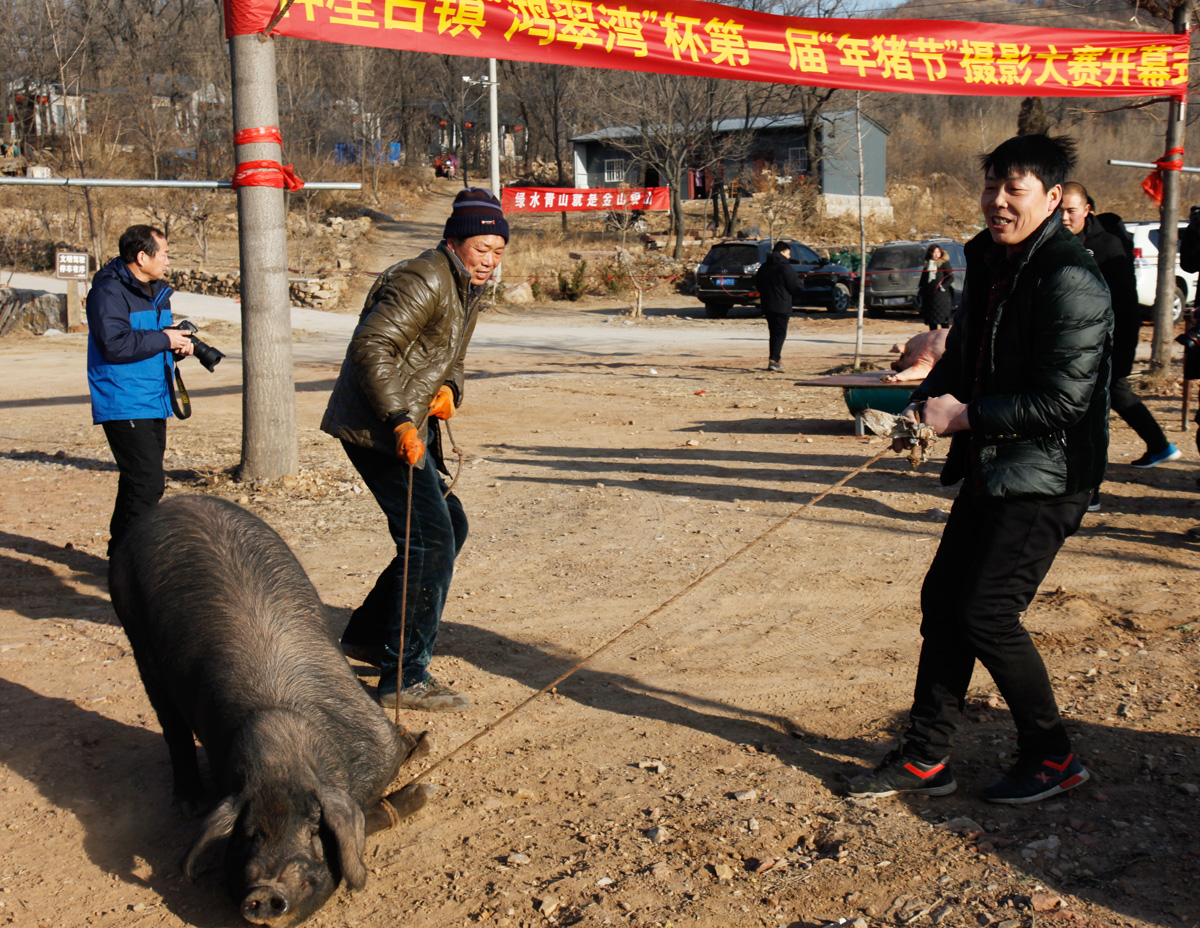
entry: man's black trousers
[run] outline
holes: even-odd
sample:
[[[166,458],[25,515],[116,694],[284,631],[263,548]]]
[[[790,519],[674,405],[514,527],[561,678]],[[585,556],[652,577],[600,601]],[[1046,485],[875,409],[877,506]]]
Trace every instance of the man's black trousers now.
[[[1035,755],[1064,755],[1070,750],[1070,741],[1062,723],[1045,666],[1021,619],[1066,538],[1078,529],[1091,496],[1086,492],[1064,497],[1032,499],[1004,499],[963,493],[956,499],[938,549],[922,588],[922,644],[909,731],[904,738],[905,754],[933,763],[949,755],[952,735],[961,714],[976,659],[985,666],[1010,709],[1017,728],[1019,752]]]
[[[110,556],[118,542],[136,518],[154,506],[164,494],[165,480],[163,465],[166,443],[166,419],[107,420],[101,424],[119,469],[118,491],[110,524],[110,540],[108,550]]]
[[[1111,406],[1138,435],[1146,445],[1149,454],[1158,454],[1167,450],[1169,442],[1153,415],[1134,392],[1127,377],[1113,377],[1110,388]]]
[[[765,316],[767,323],[769,335],[769,361],[781,362],[781,351],[787,335],[790,313],[782,313],[766,312]]]

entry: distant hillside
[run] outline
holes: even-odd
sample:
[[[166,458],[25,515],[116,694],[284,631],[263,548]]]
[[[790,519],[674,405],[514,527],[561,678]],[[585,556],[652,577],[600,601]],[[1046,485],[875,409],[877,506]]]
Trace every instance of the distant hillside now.
[[[1016,133],[1022,98],[877,93],[863,94],[863,109],[888,130],[888,177],[896,189],[895,201],[946,206],[940,221],[948,234],[963,221],[973,221],[979,185],[978,156]],[[1103,209],[1119,210],[1128,220],[1156,218],[1156,207],[1139,189],[1146,170],[1107,165],[1109,158],[1151,162],[1164,153],[1166,101],[1119,99],[1042,98],[1049,132],[1075,137],[1081,152],[1077,179],[1084,183]],[[1134,8],[1124,0],[912,0],[898,8],[861,14],[874,18],[914,18],[986,22],[1068,28],[1155,32],[1170,31],[1167,24],[1143,12],[1133,22]],[[1196,107],[1189,108],[1185,164],[1200,164],[1200,131],[1195,127]],[[1200,180],[1185,174],[1184,203],[1200,203]],[[924,225],[931,219],[925,209],[912,222]],[[1193,52],[1193,87],[1200,68]]]
[[[959,20],[1057,28],[1092,29],[1153,32],[1170,31],[1170,24],[1151,16],[1143,9],[1135,16],[1134,6],[1125,0],[1014,0],[912,0],[885,12],[869,14],[874,17],[893,18]]]

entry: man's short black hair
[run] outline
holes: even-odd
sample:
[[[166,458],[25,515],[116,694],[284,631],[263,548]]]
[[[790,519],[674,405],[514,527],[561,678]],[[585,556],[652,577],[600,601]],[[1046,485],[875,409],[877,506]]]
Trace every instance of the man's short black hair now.
[[[1068,137],[1033,134],[1013,137],[1002,143],[990,153],[981,156],[981,166],[985,175],[991,170],[998,179],[1007,179],[1028,173],[1038,178],[1047,191],[1064,183],[1076,166],[1076,142]]]
[[[775,243],[772,250],[776,253],[781,253],[785,251],[790,251],[790,245],[788,242],[780,240]]]
[[[128,264],[135,264],[139,253],[143,252],[149,257],[153,257],[159,249],[159,240],[166,241],[166,236],[162,231],[151,226],[138,224],[131,226],[124,231],[119,240],[119,255],[122,261]]]

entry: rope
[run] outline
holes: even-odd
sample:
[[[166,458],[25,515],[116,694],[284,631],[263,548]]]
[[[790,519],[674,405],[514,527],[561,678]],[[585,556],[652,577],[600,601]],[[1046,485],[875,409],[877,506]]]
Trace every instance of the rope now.
[[[409,566],[414,466],[411,460],[408,464],[405,528],[404,559],[401,598],[401,615],[397,675],[397,688],[395,710],[395,725],[401,732],[405,731],[405,727],[401,724],[400,713],[401,700],[400,695],[403,685],[403,675],[405,643],[407,590]],[[433,466],[431,462],[427,462],[427,466]]]
[[[456,756],[510,719],[539,697],[550,691],[612,647],[619,641],[679,600],[805,511],[816,505],[834,490],[842,486],[874,464],[892,449],[888,446],[871,458],[785,517],[640,619],[611,638],[554,680],[522,701],[411,779],[405,788],[421,782]]]
[[[465,453],[463,449],[458,446],[454,439],[450,429],[449,420],[442,420],[442,424],[445,426],[448,440],[450,441],[453,452],[457,455],[458,463],[455,474],[442,497],[448,498],[461,474],[465,460]]]

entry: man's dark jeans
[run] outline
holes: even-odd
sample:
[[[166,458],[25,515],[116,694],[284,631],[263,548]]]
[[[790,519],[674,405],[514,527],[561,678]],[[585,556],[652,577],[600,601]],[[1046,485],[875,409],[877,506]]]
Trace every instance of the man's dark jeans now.
[[[766,312],[765,316],[767,323],[769,335],[769,361],[781,362],[781,351],[787,335],[791,313],[782,313]]]
[[[127,420],[103,421],[102,426],[119,470],[118,489],[110,524],[109,557],[134,520],[157,504],[165,491],[165,475],[163,465],[166,443],[166,419],[149,419]]]
[[[411,686],[426,679],[455,562],[467,537],[468,525],[462,505],[454,494],[444,497],[446,486],[428,455],[422,467],[414,467],[406,610],[403,626],[404,647],[402,688]],[[396,688],[401,630],[401,595],[403,591],[405,526],[409,467],[398,458],[342,441],[347,454],[385,514],[398,553],[380,575],[363,604],[353,613],[342,640],[368,646],[383,644],[380,690],[385,692]]]
[[[939,761],[949,754],[953,732],[962,710],[976,659],[988,670],[1011,711],[1017,730],[1020,753],[1062,755],[1070,751],[1070,740],[1063,725],[1045,666],[1021,619],[1066,538],[1078,529],[1091,496],[1087,492],[1064,497],[1033,499],[1007,499],[961,494],[955,501],[935,558],[926,576],[921,595],[923,639],[909,729],[904,738],[905,753],[923,761]]]

